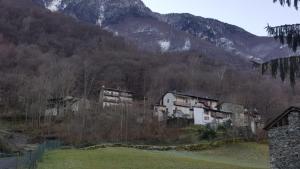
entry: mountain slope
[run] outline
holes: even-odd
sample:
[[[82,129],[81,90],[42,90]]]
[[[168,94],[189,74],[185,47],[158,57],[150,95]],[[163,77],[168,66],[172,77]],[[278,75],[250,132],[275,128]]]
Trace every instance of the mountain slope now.
[[[163,16],[161,19],[162,20],[170,25],[177,30],[183,31],[205,40],[215,45],[233,53],[251,58],[255,57],[258,58],[266,58],[271,57],[274,49],[282,55],[286,55],[288,49],[278,50],[282,46],[271,38],[265,37],[259,37],[252,34],[246,31],[239,27],[218,21],[218,20],[200,17],[189,14],[168,14]]]
[[[258,37],[236,26],[221,22],[217,20],[205,18],[188,14],[168,14],[164,15],[153,12],[143,4],[142,0],[55,0],[32,0],[35,2],[52,11],[58,11],[76,18],[82,21],[98,25],[103,28],[112,32],[116,35],[124,37],[132,43],[136,44],[139,48],[150,51],[172,52],[183,51],[196,51],[210,54],[215,52],[206,52],[212,49],[217,50],[211,46],[215,46],[232,54],[257,61],[266,60],[276,57],[283,57],[288,55],[292,52],[286,47],[282,46],[271,38],[265,37]]]

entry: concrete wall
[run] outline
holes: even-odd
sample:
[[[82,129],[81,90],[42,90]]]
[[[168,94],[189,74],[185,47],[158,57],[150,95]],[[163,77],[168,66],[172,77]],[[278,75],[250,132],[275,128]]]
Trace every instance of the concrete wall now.
[[[204,125],[212,123],[214,119],[209,112],[207,112],[202,108],[195,108],[193,109],[194,117],[194,124],[197,125]]]
[[[298,112],[291,112],[289,115],[289,125],[287,126],[283,126],[270,129],[268,132],[269,139],[270,153],[271,169],[300,169],[300,113]]]
[[[175,109],[174,103],[176,100],[176,96],[175,98],[174,94],[170,93],[167,93],[163,98],[163,105],[166,106],[166,110],[168,114],[168,117],[172,117],[173,113]]]

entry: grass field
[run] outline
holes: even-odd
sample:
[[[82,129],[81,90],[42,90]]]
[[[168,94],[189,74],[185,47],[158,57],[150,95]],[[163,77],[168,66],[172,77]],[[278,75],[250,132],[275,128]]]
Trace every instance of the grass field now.
[[[124,148],[106,148],[94,150],[61,150],[51,151],[45,154],[42,162],[38,164],[38,169],[261,169],[268,168],[268,149],[266,145],[260,145],[253,143],[241,143],[239,144],[229,145],[212,150],[207,151],[195,152],[167,151],[168,152],[148,151]]]

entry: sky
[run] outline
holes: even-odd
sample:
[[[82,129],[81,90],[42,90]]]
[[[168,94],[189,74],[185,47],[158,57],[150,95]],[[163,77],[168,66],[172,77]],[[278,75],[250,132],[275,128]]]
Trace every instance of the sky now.
[[[283,7],[278,3],[273,3],[273,0],[208,0],[142,0],[152,11],[162,13],[164,14],[169,13],[191,13],[191,14],[208,18],[212,18],[220,20],[220,21],[239,26],[252,33],[258,35],[263,36],[267,35],[265,28],[268,24],[272,26],[287,24],[300,23],[300,11],[295,10],[295,8]]]

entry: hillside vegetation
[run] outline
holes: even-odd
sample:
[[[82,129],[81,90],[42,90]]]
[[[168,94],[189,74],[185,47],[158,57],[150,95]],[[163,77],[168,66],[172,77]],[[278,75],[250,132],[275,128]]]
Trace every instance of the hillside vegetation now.
[[[175,91],[191,92],[198,95],[216,98],[222,101],[238,103],[250,108],[255,108],[266,117],[274,116],[274,113],[279,112],[295,101],[299,95],[299,86],[296,86],[294,92],[290,89],[288,84],[283,84],[266,76],[261,76],[259,71],[251,69],[251,65],[244,60],[237,63],[229,60],[224,60],[199,53],[186,52],[182,53],[147,53],[136,49],[123,39],[96,26],[84,23],[58,13],[52,13],[36,5],[29,0],[0,0],[0,112],[1,117],[13,120],[24,120],[28,126],[21,129],[45,129],[45,132],[37,132],[42,139],[44,133],[58,134],[72,142],[78,137],[79,142],[89,139],[89,144],[94,144],[103,141],[117,141],[124,140],[125,130],[123,126],[126,122],[126,140],[149,140],[150,135],[153,139],[161,138],[165,139],[170,138],[169,134],[177,132],[167,132],[151,123],[152,108],[166,91]],[[128,121],[124,122],[122,112],[104,112],[100,109],[95,108],[91,113],[83,112],[80,116],[62,121],[46,123],[43,118],[48,99],[68,96],[85,97],[93,102],[97,102],[101,85],[109,87],[125,89],[135,92],[135,98],[138,103],[147,98],[142,107],[136,106],[133,112],[125,113]],[[138,119],[142,119],[137,114],[146,119],[142,125],[137,123]]]

